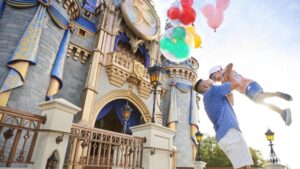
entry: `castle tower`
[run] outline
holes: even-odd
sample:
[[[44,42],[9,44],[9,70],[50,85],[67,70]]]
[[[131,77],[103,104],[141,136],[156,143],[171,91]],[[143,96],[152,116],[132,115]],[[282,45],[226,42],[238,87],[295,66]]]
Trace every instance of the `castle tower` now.
[[[193,86],[197,78],[197,74],[196,73],[199,67],[199,64],[195,58],[190,58],[190,59],[179,64],[172,62],[165,59],[162,60],[163,66],[166,70],[165,80],[162,87],[166,89],[166,92],[162,99],[161,106],[164,118],[163,123],[165,125],[172,129],[176,130],[176,134],[174,138],[174,144],[177,150],[176,157],[176,168],[182,168],[180,167],[187,168],[194,167],[193,163],[196,151],[194,142],[192,138],[197,131],[198,127],[198,101],[199,97],[197,97],[196,93],[193,89]]]

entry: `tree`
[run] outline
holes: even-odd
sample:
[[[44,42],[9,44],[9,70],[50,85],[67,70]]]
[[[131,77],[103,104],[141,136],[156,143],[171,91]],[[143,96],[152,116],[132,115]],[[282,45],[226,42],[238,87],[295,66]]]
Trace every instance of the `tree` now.
[[[220,148],[217,143],[214,137],[206,135],[205,139],[202,141],[201,146],[201,153],[203,161],[207,163],[207,167],[232,167],[231,163],[229,160]],[[266,162],[262,157],[262,156],[260,151],[250,147],[250,153],[251,153],[254,164],[252,167],[257,168],[262,167]]]
[[[255,149],[251,147],[249,148],[250,150],[250,152],[252,156],[253,162],[254,163],[252,167],[257,168],[261,168],[266,164],[266,160],[264,160],[260,151]]]

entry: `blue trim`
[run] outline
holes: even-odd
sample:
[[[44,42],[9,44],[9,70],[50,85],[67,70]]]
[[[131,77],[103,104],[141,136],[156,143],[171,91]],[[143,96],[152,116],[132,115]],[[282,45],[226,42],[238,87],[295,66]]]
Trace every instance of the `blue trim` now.
[[[63,84],[62,80],[63,76],[63,71],[65,60],[66,55],[68,47],[70,36],[70,31],[68,28],[65,32],[59,48],[56,58],[53,68],[51,72],[51,77],[55,77],[59,82],[60,83],[59,88],[60,89],[62,88]]]
[[[58,6],[53,4],[51,4],[48,9],[48,10],[52,15],[56,19],[64,26],[64,28],[68,27],[69,23],[68,16],[66,16],[60,11]]]
[[[148,49],[144,46],[146,45],[140,45],[139,44],[138,49],[140,52],[144,57],[144,66],[147,68],[151,67],[150,66],[150,56],[148,52]],[[129,43],[129,39],[130,40],[128,36],[127,36],[125,32],[118,32],[120,33],[116,36],[115,41],[114,48],[114,52],[117,48],[117,46],[120,41],[127,43]]]
[[[114,50],[114,51],[117,50],[118,43],[121,41],[127,43],[129,42],[129,38],[126,34],[125,32],[119,32],[115,39]]]
[[[150,56],[148,52],[148,49],[143,45],[139,45],[139,47],[138,48],[141,53],[144,57],[144,66],[147,68],[151,67],[150,66]]]
[[[38,0],[6,0],[8,4],[13,6],[16,7],[29,7],[34,6],[38,4]]]
[[[93,33],[96,33],[97,29],[96,28],[95,23],[94,23],[89,20],[84,18],[84,17],[81,16],[75,20],[75,22],[85,28]]]
[[[0,18],[2,16],[5,6],[6,5],[5,0],[0,0]]]
[[[85,3],[83,7],[83,8],[92,13],[95,13],[95,9],[97,9],[95,7],[90,5],[91,4]]]

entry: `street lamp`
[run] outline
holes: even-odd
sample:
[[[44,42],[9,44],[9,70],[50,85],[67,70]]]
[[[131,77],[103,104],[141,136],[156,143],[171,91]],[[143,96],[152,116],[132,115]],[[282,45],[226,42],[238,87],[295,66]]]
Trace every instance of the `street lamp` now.
[[[159,82],[162,70],[162,67],[160,65],[156,64],[154,64],[154,66],[149,68],[148,71],[148,72],[150,76],[150,81],[153,86],[154,90],[153,91],[153,98],[154,96],[153,102],[153,106],[152,119],[152,123],[155,123],[155,117],[154,119],[155,113],[155,104],[156,100],[157,88],[160,84],[160,82]]]
[[[198,130],[196,134],[195,132],[197,143],[197,149],[195,161],[202,161],[201,150],[201,144],[200,144],[202,140],[203,136],[203,134]]]
[[[272,164],[277,164],[279,162],[279,158],[277,157],[275,152],[273,148],[273,144],[272,142],[274,139],[274,132],[272,132],[269,128],[266,133],[265,132],[266,138],[270,143],[269,146],[270,144],[270,157],[269,162],[274,163]]]
[[[58,159],[56,157],[54,153],[51,155],[52,156],[48,158],[46,166],[46,169],[55,169],[58,163]]]
[[[123,132],[125,135],[127,128],[127,122],[130,117],[132,110],[132,109],[129,105],[127,100],[127,104],[123,106],[125,107],[122,108],[122,112],[124,119],[124,123]]]

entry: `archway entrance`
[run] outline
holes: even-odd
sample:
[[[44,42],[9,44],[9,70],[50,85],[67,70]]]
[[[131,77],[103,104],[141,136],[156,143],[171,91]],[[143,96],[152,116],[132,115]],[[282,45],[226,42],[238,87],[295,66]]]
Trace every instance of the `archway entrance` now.
[[[121,133],[132,134],[131,130],[129,128],[133,126],[139,125],[145,123],[142,117],[142,115],[139,111],[136,106],[129,101],[125,99],[116,99],[106,104],[100,111],[97,117],[95,123],[93,127],[107,130]],[[125,120],[123,116],[122,108],[127,104],[127,102],[132,109],[131,114],[128,120],[127,121],[126,130],[124,130]]]

